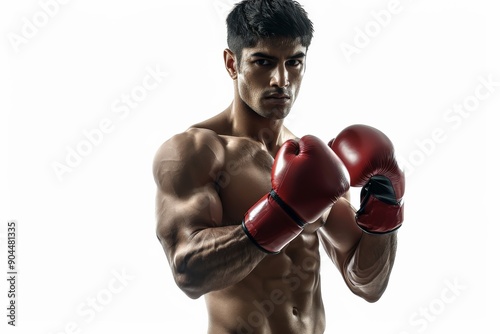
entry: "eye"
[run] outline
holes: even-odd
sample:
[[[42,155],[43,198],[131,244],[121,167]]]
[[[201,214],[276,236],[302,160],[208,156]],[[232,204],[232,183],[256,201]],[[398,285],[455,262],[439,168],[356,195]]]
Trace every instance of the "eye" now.
[[[287,63],[288,66],[296,67],[302,64],[302,61],[297,59],[290,59],[292,60],[288,60]]]
[[[260,66],[267,66],[271,64],[271,62],[269,60],[265,59],[257,59],[254,63]]]

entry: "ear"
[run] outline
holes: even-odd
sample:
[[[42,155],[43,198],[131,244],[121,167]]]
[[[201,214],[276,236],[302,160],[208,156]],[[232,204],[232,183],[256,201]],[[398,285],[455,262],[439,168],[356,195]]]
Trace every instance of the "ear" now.
[[[238,72],[237,71],[237,65],[236,56],[230,49],[226,48],[224,51],[224,57],[225,67],[228,73],[234,81],[237,77]]]

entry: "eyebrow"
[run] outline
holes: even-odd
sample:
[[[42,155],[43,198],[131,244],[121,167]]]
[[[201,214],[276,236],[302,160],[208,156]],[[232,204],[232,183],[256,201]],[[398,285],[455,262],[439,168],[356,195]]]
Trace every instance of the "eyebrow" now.
[[[256,57],[265,58],[273,60],[277,60],[279,58],[260,52],[256,52],[249,55],[252,57]],[[299,52],[289,57],[290,59],[301,58],[305,57],[307,55],[303,52]]]

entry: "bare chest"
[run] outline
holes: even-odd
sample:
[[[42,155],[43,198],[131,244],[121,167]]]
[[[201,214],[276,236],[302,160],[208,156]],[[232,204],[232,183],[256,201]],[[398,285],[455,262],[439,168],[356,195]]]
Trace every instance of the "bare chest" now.
[[[267,195],[271,189],[271,172],[274,161],[273,156],[266,150],[257,143],[248,139],[230,137],[226,139],[225,152],[225,158],[223,167],[219,172],[217,178],[217,186],[219,195],[223,209],[223,218],[222,223],[225,225],[233,225],[240,224],[242,219],[247,211],[263,196]],[[306,233],[314,233],[321,225],[320,221],[305,227]],[[299,183],[305,181],[298,179],[291,180],[289,181]]]
[[[274,160],[272,156],[257,143],[244,138],[227,139],[225,150],[225,159],[223,167],[219,173],[217,179],[217,186],[223,209],[223,225],[239,224],[241,220],[248,209],[263,196],[271,190],[271,171]]]

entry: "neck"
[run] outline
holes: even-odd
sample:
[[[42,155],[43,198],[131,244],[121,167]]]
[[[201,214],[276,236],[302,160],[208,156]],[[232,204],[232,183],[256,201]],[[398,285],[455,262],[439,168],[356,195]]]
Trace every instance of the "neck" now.
[[[235,136],[246,137],[251,138],[261,143],[270,151],[274,151],[282,145],[284,140],[284,135],[285,129],[283,125],[283,119],[272,119],[263,117],[259,115],[240,100],[234,100],[226,111],[228,115],[228,119],[232,127],[232,131]]]

